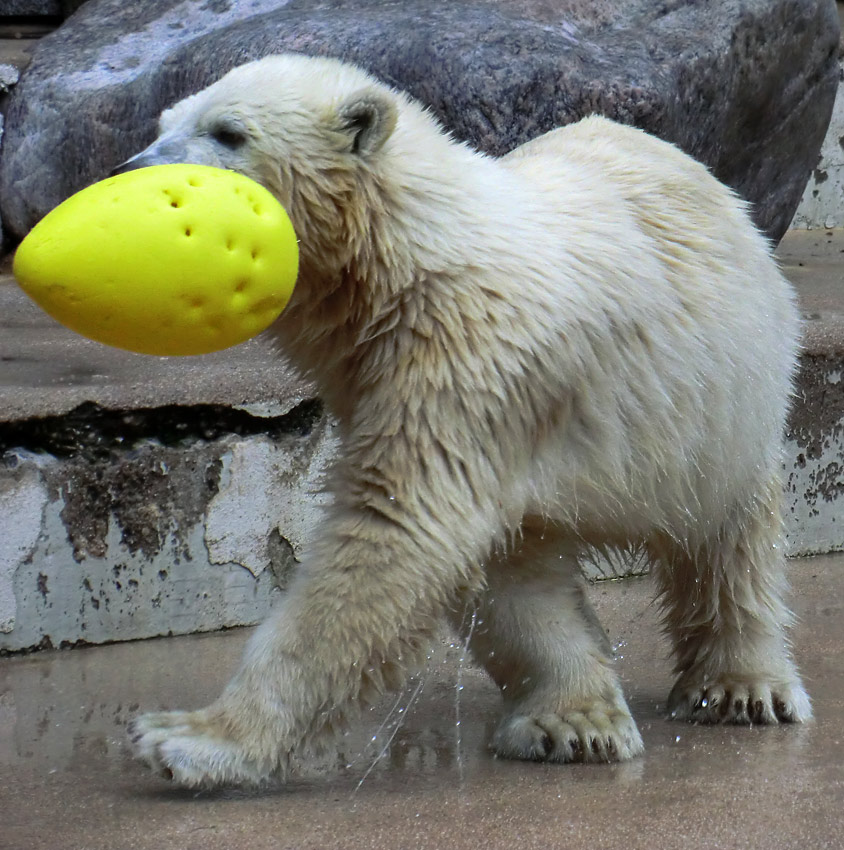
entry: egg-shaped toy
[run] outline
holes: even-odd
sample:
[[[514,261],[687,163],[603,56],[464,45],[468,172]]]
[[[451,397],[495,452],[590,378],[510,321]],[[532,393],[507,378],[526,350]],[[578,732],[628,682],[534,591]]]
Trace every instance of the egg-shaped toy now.
[[[201,165],[167,164],[130,171],[92,185],[76,193],[46,215],[23,240],[14,257],[13,274],[22,288],[50,315],[74,331],[105,344],[140,353],[158,355],[195,355],[220,350],[243,342],[267,328],[288,304],[298,273],[298,246],[295,231],[282,205],[263,186],[236,172]]]

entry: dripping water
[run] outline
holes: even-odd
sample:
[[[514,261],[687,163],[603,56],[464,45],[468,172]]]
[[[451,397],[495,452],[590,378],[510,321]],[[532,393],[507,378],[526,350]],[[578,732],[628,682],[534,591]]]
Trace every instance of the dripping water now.
[[[372,772],[388,752],[398,732],[403,726],[408,714],[420,695],[426,682],[426,677],[420,675],[416,684],[403,706],[402,705],[410,686],[405,687],[400,693],[384,719],[370,740],[370,745],[378,745],[380,736],[385,730],[389,730],[389,734],[381,747],[377,750],[368,767],[352,792],[352,797],[356,794]],[[357,757],[347,764],[347,768],[351,768],[363,758],[371,750],[368,745]]]
[[[400,692],[376,731],[372,734],[369,742],[360,753],[346,764],[346,768],[350,769],[363,760],[372,758],[369,764],[352,793],[353,797],[388,753],[399,731],[403,726],[409,713],[419,698],[427,682],[427,677],[431,672],[429,668],[424,674],[419,674],[414,684],[413,678]],[[455,722],[455,761],[458,773],[458,781],[462,786],[464,777],[464,761],[462,749],[462,728],[461,695],[464,688],[463,673],[469,652],[470,644],[476,628],[482,623],[476,609],[472,609],[470,617],[465,616],[458,633],[465,635],[459,643],[450,643],[451,648],[459,650],[457,665],[454,702]],[[428,657],[429,663],[431,659],[430,653]]]
[[[471,640],[475,629],[478,624],[477,610],[473,607],[468,629],[461,645],[461,651],[458,660],[455,695],[455,756],[458,773],[458,782],[462,787],[464,776],[464,763],[462,750],[461,705],[461,694],[463,690],[463,671]]]

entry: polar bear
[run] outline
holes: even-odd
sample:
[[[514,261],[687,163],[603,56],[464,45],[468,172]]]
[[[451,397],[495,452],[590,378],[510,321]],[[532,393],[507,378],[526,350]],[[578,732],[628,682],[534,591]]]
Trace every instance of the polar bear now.
[[[795,298],[741,201],[681,151],[644,133],[594,116],[542,136],[497,160],[454,141],[421,106],[355,67],[328,59],[283,54],[246,64],[162,114],[159,138],[123,168],[178,161],[232,168],[264,184],[288,210],[300,239],[301,271],[291,302],[272,331],[282,352],[313,380],[341,426],[342,450],[328,477],[333,500],[282,604],[252,638],[240,668],[219,699],[201,711],[142,714],[130,728],[136,754],[156,770],[187,787],[259,782],[283,773],[290,757],[326,742],[363,702],[402,683],[447,618],[457,626],[475,612],[470,649],[502,690],[504,712],[491,746],[502,757],[560,762],[625,760],[642,752],[642,739],[624,698],[606,637],[588,601],[577,561],[583,546],[641,545],[651,558],[679,676],[668,700],[669,716],[701,722],[771,723],[807,720],[812,708],[790,655],[781,520],[781,445],[801,329]]]

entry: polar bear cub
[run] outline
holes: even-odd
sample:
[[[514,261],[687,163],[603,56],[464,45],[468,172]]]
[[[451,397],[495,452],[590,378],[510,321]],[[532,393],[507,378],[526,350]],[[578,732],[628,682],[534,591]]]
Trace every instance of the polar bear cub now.
[[[286,357],[317,382],[322,397],[340,423],[343,450],[328,476],[334,499],[283,603],[253,637],[239,670],[218,700],[202,711],[143,714],[131,727],[136,753],[155,769],[187,786],[259,782],[284,770],[290,756],[325,742],[360,704],[402,683],[446,618],[459,625],[467,608],[477,612],[470,648],[502,690],[504,713],[491,745],[503,757],[561,762],[626,760],[642,751],[642,740],[623,696],[606,637],[588,601],[576,561],[583,546],[637,545],[649,552],[679,675],[668,701],[670,716],[703,722],[772,723],[807,720],[811,706],[788,650],[781,520],[781,445],[801,329],[794,295],[740,201],[688,155],[641,132],[594,116],[536,139],[498,160],[454,141],[421,106],[356,68],[333,60],[284,55],[246,64],[162,114],[159,138],[124,168],[174,161],[215,165],[244,173],[270,189],[288,210],[300,239],[301,273],[291,303],[272,331]]]

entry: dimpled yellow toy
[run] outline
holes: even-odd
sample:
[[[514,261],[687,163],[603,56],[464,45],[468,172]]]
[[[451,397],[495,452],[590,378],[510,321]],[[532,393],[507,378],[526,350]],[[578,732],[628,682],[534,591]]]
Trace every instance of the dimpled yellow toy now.
[[[75,331],[100,342],[139,353],[159,355],[195,355],[215,351],[243,342],[267,328],[287,305],[298,273],[298,247],[295,232],[283,207],[265,188],[240,174],[206,166],[175,164],[147,167],[106,179],[73,195],[43,218],[22,242],[14,258],[13,273],[23,289],[51,316]]]

